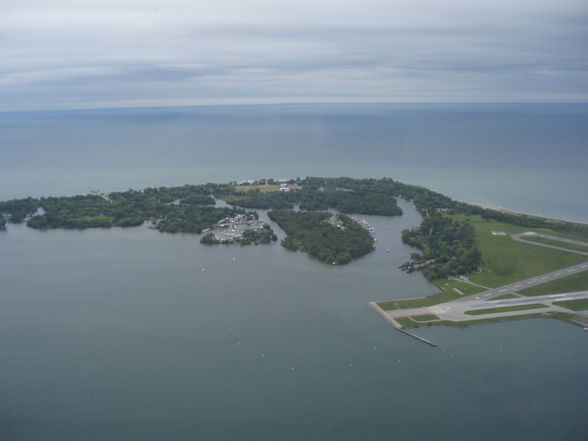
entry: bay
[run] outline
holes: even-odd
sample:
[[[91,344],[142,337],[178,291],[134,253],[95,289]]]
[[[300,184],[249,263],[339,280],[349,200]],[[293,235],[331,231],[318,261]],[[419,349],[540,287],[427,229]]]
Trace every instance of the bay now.
[[[196,236],[162,234],[146,228],[39,232],[17,224],[0,234],[0,372],[0,439],[15,440],[247,440],[387,440],[391,439],[480,440],[581,440],[588,428],[585,394],[588,339],[582,329],[553,320],[531,320],[478,326],[463,330],[449,327],[420,328],[418,333],[440,345],[434,349],[397,333],[368,307],[367,301],[428,295],[436,290],[418,274],[404,274],[397,268],[413,251],[400,242],[400,231],[421,222],[413,208],[401,201],[405,214],[397,218],[364,216],[376,229],[377,251],[344,267],[328,266],[275,245],[254,247],[203,247]],[[459,198],[557,217],[586,220],[586,207],[573,198],[586,195],[584,130],[585,106],[468,106],[313,106],[269,108],[156,109],[0,115],[3,160],[0,169],[2,199],[32,195],[83,193],[98,188],[105,191],[150,186],[303,175],[390,176],[405,182],[422,184]],[[529,161],[511,145],[494,148],[494,155],[511,157],[510,167],[490,159],[482,136],[509,127],[528,152]],[[404,155],[387,151],[389,136],[405,133]],[[477,145],[475,152],[447,156],[458,139],[463,153]],[[551,143],[566,147],[545,155]],[[544,149],[532,153],[537,142]]]

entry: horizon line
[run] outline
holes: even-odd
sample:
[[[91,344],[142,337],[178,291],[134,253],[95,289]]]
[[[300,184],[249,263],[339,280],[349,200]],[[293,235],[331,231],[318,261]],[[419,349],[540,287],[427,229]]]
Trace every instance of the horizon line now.
[[[294,106],[313,106],[330,105],[353,106],[357,105],[361,106],[370,105],[441,105],[587,105],[588,101],[480,101],[413,101],[397,102],[387,101],[375,102],[365,101],[361,102],[345,101],[323,101],[295,102],[284,101],[286,102],[264,103],[220,103],[198,104],[156,105],[132,105],[110,106],[58,108],[48,108],[30,109],[0,110],[0,114],[15,113],[58,112],[81,111],[114,110],[152,109],[191,108],[211,108],[234,107],[261,107]]]

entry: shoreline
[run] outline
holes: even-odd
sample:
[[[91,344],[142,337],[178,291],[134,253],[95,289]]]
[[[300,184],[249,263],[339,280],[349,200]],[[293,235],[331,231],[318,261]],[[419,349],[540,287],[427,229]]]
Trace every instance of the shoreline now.
[[[583,225],[588,225],[588,221],[581,221],[555,218],[534,214],[513,210],[486,204],[476,203],[468,201],[455,199],[456,202],[462,203],[482,208],[510,214],[530,217],[542,219],[552,222],[565,223],[569,223]]]

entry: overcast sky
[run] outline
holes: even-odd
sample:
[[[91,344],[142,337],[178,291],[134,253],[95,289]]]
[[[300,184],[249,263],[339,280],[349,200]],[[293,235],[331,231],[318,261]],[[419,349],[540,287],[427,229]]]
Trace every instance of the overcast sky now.
[[[0,8],[0,110],[245,103],[342,102],[588,102],[588,2],[584,0],[218,0],[4,0]]]

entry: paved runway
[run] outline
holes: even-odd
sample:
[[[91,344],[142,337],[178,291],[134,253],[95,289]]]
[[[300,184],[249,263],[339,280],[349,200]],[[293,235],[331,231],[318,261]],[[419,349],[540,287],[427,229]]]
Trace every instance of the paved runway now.
[[[487,290],[477,294],[467,296],[429,307],[415,308],[403,310],[393,310],[384,312],[392,320],[402,317],[429,314],[434,314],[441,320],[460,321],[521,315],[542,312],[572,312],[553,303],[568,300],[588,299],[588,291],[525,297],[517,293],[518,291],[583,272],[588,270],[588,261],[582,263],[523,280]],[[534,245],[558,249],[577,254],[588,254],[583,252],[524,240],[524,236],[533,237],[542,237],[547,239],[587,246],[588,243],[535,233],[523,233],[510,236],[514,239]],[[503,308],[541,303],[544,307],[533,309],[526,309],[515,311],[506,311],[477,315],[466,314],[467,311],[496,308]],[[492,300],[508,294],[518,295],[517,298],[497,300]],[[573,312],[584,317],[588,317],[588,311]]]
[[[490,300],[495,297],[497,297],[518,291],[565,277],[588,270],[588,262],[584,262],[569,267],[520,281],[498,287],[473,295],[472,295],[454,300],[446,303],[454,303],[469,302],[473,300]]]
[[[588,243],[580,241],[568,239],[543,234],[528,232],[530,233],[526,233],[512,234],[511,236],[513,240],[521,242],[528,244],[549,248],[581,255],[588,256],[588,250],[584,251],[543,243],[530,240],[525,240],[525,238],[529,238],[533,237],[546,239],[559,242],[566,243],[588,247]]]
[[[468,301],[456,302],[449,302],[426,308],[432,313],[444,320],[472,320],[479,316],[474,316],[466,313],[466,311],[470,311],[483,309],[502,308],[535,304],[544,304],[547,308],[541,308],[541,312],[552,310],[557,310],[561,311],[561,307],[552,304],[556,302],[571,300],[588,299],[588,291],[583,291],[579,292],[547,295],[488,301],[472,299]],[[529,310],[513,311],[506,312],[514,315],[535,312],[540,310],[530,309]],[[484,314],[483,318],[504,315],[504,312],[491,314]]]

